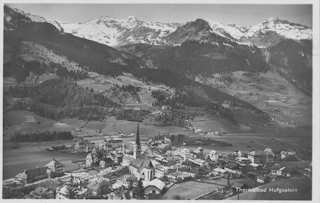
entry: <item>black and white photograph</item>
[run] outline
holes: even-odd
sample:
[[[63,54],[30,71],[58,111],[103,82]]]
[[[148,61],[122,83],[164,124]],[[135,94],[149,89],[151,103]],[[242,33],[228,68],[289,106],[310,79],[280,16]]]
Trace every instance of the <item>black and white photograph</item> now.
[[[132,1],[28,1],[21,2],[5,1],[1,4],[3,13],[1,86],[2,100],[1,196],[1,200],[27,201],[52,199],[65,202],[72,200],[136,200],[211,200],[244,201],[251,200],[300,201],[319,202],[319,196],[319,95],[319,2],[315,0],[301,1],[271,1]]]

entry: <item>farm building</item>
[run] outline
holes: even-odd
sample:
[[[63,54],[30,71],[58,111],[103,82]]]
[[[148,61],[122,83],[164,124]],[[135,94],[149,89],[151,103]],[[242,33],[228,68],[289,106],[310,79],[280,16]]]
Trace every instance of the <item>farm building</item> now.
[[[274,158],[275,154],[273,152],[270,148],[267,148],[263,151],[253,151],[249,152],[248,157],[251,161],[253,163],[258,163],[256,164],[265,163],[272,163],[274,162]]]
[[[155,179],[151,181],[145,186],[144,190],[145,194],[149,195],[147,194],[157,195],[161,193],[165,186],[165,183],[158,179]]]
[[[252,162],[251,161],[249,158],[241,157],[236,157],[235,160],[240,163],[248,164]]]
[[[270,173],[271,175],[275,175],[282,176],[283,175],[283,171],[286,167],[281,166],[277,164],[275,164],[275,165],[271,167],[271,172]]]
[[[18,174],[14,177],[17,179],[21,182],[25,184],[27,183],[31,183],[36,181],[48,178],[49,175],[51,171],[50,170],[48,167],[38,167],[35,169],[30,169],[26,170],[26,169],[21,173]]]
[[[50,162],[44,167],[49,167],[47,168],[51,170],[51,177],[55,177],[63,175],[64,173],[65,166],[53,158],[51,162]]]
[[[212,161],[218,161],[219,157],[219,155],[217,151],[213,150],[212,149],[209,153],[209,154],[206,155],[206,158],[208,158]]]
[[[296,154],[296,152],[294,151],[282,151],[280,152],[281,158],[282,159],[284,159],[288,157],[289,156],[295,156]]]

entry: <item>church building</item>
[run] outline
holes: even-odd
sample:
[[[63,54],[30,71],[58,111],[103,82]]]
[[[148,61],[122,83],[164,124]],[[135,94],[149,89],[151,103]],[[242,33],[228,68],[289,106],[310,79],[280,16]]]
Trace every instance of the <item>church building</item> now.
[[[150,181],[154,179],[155,169],[151,161],[151,159],[141,157],[141,146],[139,134],[139,124],[138,122],[137,127],[136,140],[134,146],[133,152],[134,154],[134,158],[133,162],[129,165],[129,169],[130,173],[137,177],[139,179],[145,180],[146,181]]]

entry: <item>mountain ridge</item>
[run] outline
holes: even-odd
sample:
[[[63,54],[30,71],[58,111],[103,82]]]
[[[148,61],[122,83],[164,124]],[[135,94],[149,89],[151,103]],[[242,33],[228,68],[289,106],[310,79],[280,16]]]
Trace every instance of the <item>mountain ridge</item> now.
[[[174,23],[148,22],[139,20],[134,16],[129,16],[125,19],[117,19],[107,16],[102,16],[85,22],[71,23],[60,23],[56,21],[47,20],[39,16],[26,13],[18,9],[12,8],[17,12],[29,18],[33,21],[37,22],[41,21],[51,23],[59,30],[79,37],[89,39],[104,44],[115,47],[136,43],[142,43],[154,45],[176,45],[166,38],[181,27],[182,27],[189,23],[195,22],[198,20],[182,23]],[[249,45],[255,45],[261,48],[266,48],[273,45],[280,40],[267,39],[270,38],[280,38],[298,40],[312,40],[312,28],[307,26],[295,23],[292,23],[286,20],[282,20],[277,17],[271,17],[255,25],[249,26],[239,26],[234,23],[225,24],[206,19],[204,21],[208,22],[211,28],[210,32],[214,33],[238,43]],[[270,37],[270,32],[277,36]]]

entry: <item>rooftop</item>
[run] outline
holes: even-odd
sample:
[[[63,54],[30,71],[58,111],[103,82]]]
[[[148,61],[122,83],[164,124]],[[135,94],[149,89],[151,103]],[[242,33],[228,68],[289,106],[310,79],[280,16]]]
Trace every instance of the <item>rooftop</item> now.
[[[52,161],[47,164],[46,167],[51,168],[57,168],[66,167],[58,161],[53,158]]]

